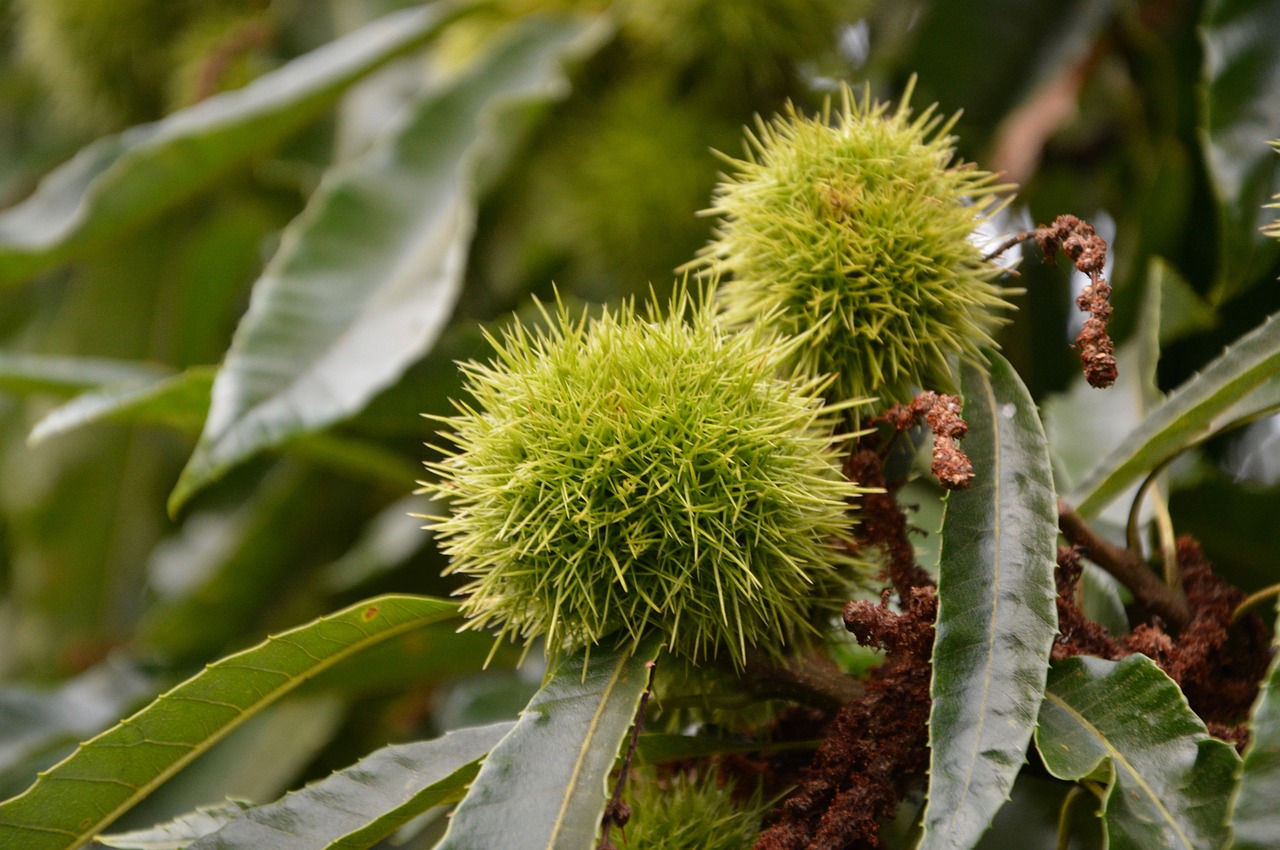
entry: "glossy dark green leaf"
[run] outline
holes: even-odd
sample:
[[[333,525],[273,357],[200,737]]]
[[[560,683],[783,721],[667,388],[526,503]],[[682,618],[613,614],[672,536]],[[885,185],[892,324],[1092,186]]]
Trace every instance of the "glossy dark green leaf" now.
[[[1249,719],[1250,740],[1245,750],[1237,786],[1232,801],[1229,823],[1232,839],[1226,846],[1231,850],[1270,850],[1275,847],[1280,833],[1280,764],[1280,653],[1276,654],[1262,682]],[[1280,637],[1280,620],[1276,633]]]
[[[24,794],[0,804],[0,846],[39,850],[66,850],[80,846],[188,762],[254,714],[317,673],[367,647],[410,630],[456,616],[456,604],[424,597],[386,596],[367,601],[268,639],[264,643],[211,664],[201,673],[158,698],[136,714],[77,748],[76,752],[45,773]]]
[[[1202,123],[1208,172],[1218,201],[1220,271],[1215,296],[1222,301],[1254,278],[1257,272],[1275,260],[1280,245],[1259,232],[1259,228],[1275,220],[1272,211],[1263,208],[1280,189],[1280,159],[1266,142],[1280,137],[1280,51],[1275,50],[1280,27],[1280,4],[1247,0],[1211,0],[1204,5],[1201,32],[1204,48],[1204,108]]]
[[[1036,745],[1047,768],[1055,777],[1076,781],[1091,779],[1106,785],[1102,814],[1111,850],[1201,850],[1220,847],[1226,837],[1225,821],[1233,774],[1241,762],[1232,745],[1209,737],[1203,723],[1193,714],[1178,686],[1146,656],[1132,655],[1118,662],[1083,656],[1070,657],[1052,666],[1036,733]]]
[[[581,20],[540,20],[523,25],[445,86],[424,95],[367,155],[352,163],[322,185],[304,214],[286,230],[281,248],[255,285],[253,298],[214,386],[211,408],[202,437],[170,500],[173,512],[194,493],[249,456],[353,415],[427,352],[454,310],[474,225],[476,173],[496,149],[511,146],[514,128],[498,119],[515,104],[544,101],[566,92],[560,64],[569,53],[582,49],[588,28]]]
[[[1042,696],[1051,646],[1057,629],[1054,578],[1057,515],[1046,441],[1033,401],[1012,367],[999,355],[991,354],[990,374],[969,364],[962,369],[963,413],[970,429],[962,444],[975,469],[971,487],[949,494],[943,523],[938,588],[939,604],[933,660],[929,785],[921,848],[969,848],[975,845],[1007,797],[1024,762]]]
[[[29,441],[34,444],[92,423],[106,421],[160,424],[184,430],[197,430],[206,416],[215,370],[211,367],[195,367],[179,374],[141,381],[137,380],[112,385],[80,395],[46,415],[31,431]]]
[[[461,797],[468,783],[476,776],[482,758],[510,731],[514,723],[504,723],[453,731],[435,740],[388,746],[372,753],[355,764],[278,801],[202,822],[202,830],[181,846],[196,850],[314,850],[356,850],[368,847],[428,808]],[[143,842],[168,829],[169,824],[158,828],[110,837],[109,846],[145,850],[152,846]]]
[[[593,847],[606,801],[606,783],[648,681],[648,663],[657,658],[661,642],[651,638],[634,651],[592,652],[588,663],[583,652],[564,658],[526,708],[514,729],[493,749],[467,795],[454,814],[448,832],[437,850],[564,850]]]
[[[1163,461],[1223,424],[1223,413],[1240,410],[1238,402],[1280,371],[1280,317],[1272,315],[1258,328],[1242,337],[1199,373],[1186,381],[1150,412],[1138,427],[1094,467],[1068,499],[1083,516],[1091,516],[1105,507],[1126,489]]]
[[[156,123],[134,127],[117,136],[99,139],[45,178],[31,198],[0,214],[0,287],[20,281],[90,245],[123,233],[206,187],[250,157],[273,146],[329,109],[348,87],[382,65],[424,44],[464,8],[453,4],[433,3],[392,14],[257,79],[246,87],[211,98]]]

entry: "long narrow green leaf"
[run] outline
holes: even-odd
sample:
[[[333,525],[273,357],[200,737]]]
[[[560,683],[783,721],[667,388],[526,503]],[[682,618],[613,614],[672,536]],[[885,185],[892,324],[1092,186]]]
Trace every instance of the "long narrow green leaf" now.
[[[130,229],[216,181],[229,170],[307,124],[331,107],[348,87],[381,66],[425,43],[465,8],[447,3],[435,3],[392,14],[294,61],[240,89],[207,100],[156,123],[134,127],[117,136],[99,139],[45,178],[31,198],[0,214],[0,287],[23,280],[86,247]]]
[[[1178,686],[1146,656],[1130,655],[1118,663],[1081,655],[1053,664],[1036,732],[1036,744],[1048,771],[1058,778],[1076,781],[1088,778],[1107,782],[1102,812],[1110,850],[1203,850],[1220,847],[1226,837],[1225,820],[1233,776],[1241,761],[1231,744],[1208,737],[1204,724],[1193,714]]]
[[[96,838],[96,843],[122,850],[183,850],[199,839],[216,831],[246,810],[252,808],[252,803],[235,799],[229,799],[222,803],[211,806],[202,806],[168,822],[145,829],[110,835],[101,835]]]
[[[253,714],[314,675],[365,648],[412,629],[455,616],[455,604],[425,597],[385,596],[372,599],[266,640],[262,644],[209,665],[206,670],[160,697],[141,711],[79,747],[75,753],[42,775],[24,794],[0,804],[0,846],[38,850],[66,850],[80,846],[166,779]]]
[[[207,412],[214,371],[211,367],[195,367],[178,374],[113,384],[78,396],[49,413],[35,425],[28,438],[32,445],[91,423],[103,421],[126,421],[168,425],[175,428],[195,430],[199,428]]]
[[[22,395],[41,393],[67,397],[106,385],[130,382],[148,382],[164,378],[169,372],[162,367],[133,361],[0,352],[0,392]]]
[[[510,145],[513,126],[498,126],[500,108],[547,100],[566,91],[561,65],[568,54],[599,38],[581,20],[529,20],[448,85],[421,98],[373,150],[321,186],[304,214],[286,230],[281,248],[256,284],[250,305],[214,385],[211,408],[202,437],[172,495],[169,508],[174,512],[194,493],[249,456],[353,415],[428,350],[454,310],[475,221],[475,174],[494,150]]]
[[[1043,692],[1050,652],[1057,626],[1054,583],[1056,510],[1047,445],[1033,400],[1010,365],[1001,356],[991,353],[991,375],[969,364],[963,370],[964,415],[971,429],[962,443],[974,466],[975,480],[969,489],[949,494],[941,534],[939,605],[933,661],[929,786],[921,848],[969,848],[976,844],[1005,800],[1024,762]]]
[[[1280,837],[1280,808],[1276,805],[1280,797],[1280,652],[1278,650],[1262,683],[1250,715],[1250,741],[1244,753],[1242,767],[1232,802],[1229,824],[1233,840],[1226,846],[1231,850],[1272,850]],[[1280,619],[1277,619],[1276,646],[1280,651]]]
[[[564,850],[593,847],[606,801],[606,782],[648,680],[647,664],[656,658],[661,644],[652,638],[635,652],[593,653],[588,666],[583,652],[564,660],[528,705],[513,731],[490,753],[466,798],[455,812],[448,831],[437,850]]]
[[[481,759],[512,729],[513,722],[457,730],[435,740],[383,747],[355,764],[274,803],[237,812],[225,821],[206,821],[206,830],[180,845],[195,850],[311,850],[364,850],[428,808],[460,797],[479,769]],[[108,846],[144,850],[146,841],[159,828],[109,837]]]
[[[1273,262],[1280,245],[1262,235],[1258,229],[1273,220],[1271,211],[1263,207],[1280,188],[1280,159],[1265,143],[1280,136],[1280,53],[1274,48],[1280,28],[1280,3],[1212,0],[1204,4],[1200,32],[1204,47],[1202,131],[1208,175],[1218,200],[1220,273],[1212,298],[1223,302]]]
[[[1069,499],[1082,515],[1091,515],[1107,505],[1129,485],[1198,438],[1210,433],[1218,418],[1249,392],[1280,371],[1280,317],[1273,315],[1260,326],[1228,348],[1201,372],[1188,380],[1150,413],[1139,427],[1093,469]]]

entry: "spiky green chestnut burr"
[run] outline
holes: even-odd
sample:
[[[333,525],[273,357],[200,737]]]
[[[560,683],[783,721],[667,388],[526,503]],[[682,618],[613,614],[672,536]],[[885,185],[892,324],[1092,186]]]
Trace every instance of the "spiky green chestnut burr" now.
[[[1006,190],[993,174],[956,161],[950,130],[956,118],[945,120],[931,107],[912,117],[909,88],[897,109],[872,101],[867,90],[859,100],[844,86],[835,116],[828,105],[819,118],[811,119],[793,109],[749,135],[745,160],[728,160],[734,172],[720,182],[708,213],[721,217],[712,240],[693,264],[725,277],[720,296],[725,321],[743,328],[766,318],[781,334],[804,337],[794,359],[806,374],[834,373],[833,400],[876,395],[886,402],[907,402],[915,388],[952,389],[952,358],[977,359],[980,346],[994,345],[990,334],[1001,322],[1009,291],[996,284],[1001,271],[970,239],[974,229],[1001,206],[997,194]]]
[[[434,518],[431,527],[452,559],[448,571],[471,579],[460,591],[469,626],[525,641],[544,634],[551,653],[597,643],[626,644],[660,631],[672,650],[696,661],[720,655],[741,663],[752,648],[773,655],[817,632],[816,608],[845,599],[850,583],[865,574],[860,565],[838,552],[849,527],[849,502],[860,490],[839,474],[831,411],[823,407],[820,380],[780,378],[776,365],[789,354],[788,344],[756,332],[733,333],[721,328],[708,297],[691,297],[679,286],[666,314],[638,314],[627,305],[591,320],[543,310],[546,331],[517,325],[492,342],[496,355],[489,364],[464,364],[465,384],[473,399],[445,421],[450,448],[442,461],[427,464],[440,480],[424,489],[452,503],[450,516]]]
[[[682,773],[662,779],[643,772],[633,777],[630,801],[631,814],[626,827],[626,843],[621,845],[630,850],[750,850],[758,839],[761,823],[771,804],[758,789],[751,795],[735,795],[733,782],[720,781],[716,770],[707,770],[697,777]]]

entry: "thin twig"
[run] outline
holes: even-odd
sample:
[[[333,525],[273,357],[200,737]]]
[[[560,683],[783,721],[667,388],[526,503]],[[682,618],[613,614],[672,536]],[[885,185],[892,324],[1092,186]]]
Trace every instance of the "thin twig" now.
[[[623,829],[629,820],[631,812],[630,807],[621,799],[629,776],[630,766],[638,745],[638,739],[641,732],[651,693],[656,662],[651,661],[646,664],[648,671],[648,678],[645,689],[641,696],[634,723],[631,738],[621,766],[613,793],[603,813],[601,838],[596,850],[617,850],[609,836],[612,826],[616,825]]]
[[[1088,558],[1109,573],[1127,587],[1141,604],[1159,616],[1177,630],[1183,627],[1192,619],[1189,607],[1182,593],[1162,582],[1140,557],[1134,553],[1110,543],[1095,532],[1066,502],[1058,500],[1059,527],[1070,542],[1085,547]]]

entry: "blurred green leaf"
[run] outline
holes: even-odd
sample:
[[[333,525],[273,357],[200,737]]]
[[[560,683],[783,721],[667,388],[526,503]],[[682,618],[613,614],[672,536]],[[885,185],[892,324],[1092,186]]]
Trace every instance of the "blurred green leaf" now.
[[[260,806],[232,815],[227,822],[214,822],[188,846],[193,850],[254,850],[268,846],[274,850],[311,850],[317,848],[355,850],[368,847],[429,807],[459,798],[478,770],[480,760],[515,724],[504,723],[453,731],[435,740],[384,747],[345,769],[269,805]],[[149,850],[128,835],[113,836],[109,846]],[[145,837],[147,831],[130,835]]]
[[[1130,485],[1196,440],[1213,432],[1215,424],[1220,426],[1222,414],[1280,370],[1280,317],[1271,316],[1259,327],[1239,339],[1200,372],[1175,390],[1145,418],[1138,428],[1130,432],[1117,447],[1092,469],[1068,499],[1083,516],[1091,516],[1112,502]]]
[[[1280,4],[1250,0],[1211,0],[1204,5],[1200,31],[1204,47],[1203,91],[1205,108],[1201,118],[1208,172],[1218,201],[1219,226],[1219,277],[1212,300],[1224,301],[1275,261],[1280,245],[1261,234],[1258,229],[1274,220],[1271,212],[1262,208],[1280,189],[1280,160],[1266,142],[1280,137],[1280,51],[1275,50],[1280,27]]]
[[[1114,0],[1029,0],[989,0],[980,4],[959,0],[937,0],[923,7],[914,49],[903,66],[919,74],[923,96],[940,101],[944,112],[964,108],[963,124],[989,131],[1013,108],[1085,55],[1112,13]]]
[[[455,813],[439,850],[526,850],[593,846],[606,801],[606,783],[648,682],[648,664],[657,658],[661,642],[651,637],[635,651],[591,652],[589,662],[585,651],[563,659],[524,711],[515,728],[491,751],[468,794]]]
[[[250,802],[238,800],[228,800],[221,804],[201,807],[170,822],[146,829],[110,835],[101,835],[96,838],[97,843],[124,850],[182,850],[200,838],[215,831],[252,806]]]
[[[1280,831],[1280,808],[1276,805],[1280,797],[1280,652],[1273,658],[1250,714],[1249,724],[1250,740],[1245,750],[1237,785],[1232,798],[1229,820],[1231,839],[1226,846],[1229,850],[1268,850],[1275,847]],[[1276,628],[1277,641],[1275,646],[1280,647],[1280,620]]]
[[[970,427],[963,444],[976,472],[970,488],[949,494],[943,523],[938,591],[939,603],[933,659],[929,784],[920,848],[968,848],[974,846],[1006,799],[1023,764],[1043,692],[1050,651],[1057,628],[1054,575],[1057,531],[1057,510],[1044,434],[1033,400],[1010,365],[993,352],[990,375],[967,363],[962,369],[963,414]]]
[[[215,371],[212,367],[194,367],[179,374],[114,384],[80,395],[52,411],[36,424],[29,435],[29,440],[33,445],[88,424],[104,421],[157,424],[189,431],[197,430],[204,421]]]
[[[454,603],[422,597],[385,596],[366,601],[269,639],[258,646],[211,664],[201,673],[158,698],[154,703],[78,748],[76,752],[44,774],[26,793],[0,804],[0,845],[37,850],[79,847],[171,775],[249,717],[313,675],[367,647],[407,631],[457,615]]]
[[[36,759],[95,734],[114,722],[141,699],[152,696],[159,686],[131,663],[119,658],[110,658],[54,689],[44,691],[20,685],[11,685],[0,689],[0,783],[7,785],[17,771]],[[31,777],[28,773],[22,786],[29,784]]]
[[[435,3],[392,14],[254,81],[246,87],[211,98],[156,123],[134,127],[121,134],[96,141],[46,177],[31,198],[0,214],[0,287],[19,282],[93,244],[107,240],[134,227],[218,180],[229,170],[288,136],[328,110],[348,87],[377,68],[425,43],[466,8],[452,4]]]
[[[197,491],[246,458],[303,433],[317,431],[354,414],[427,352],[454,310],[474,225],[473,181],[495,151],[515,144],[499,117],[514,104],[563,96],[567,89],[561,69],[563,59],[599,39],[581,20],[536,20],[519,28],[443,88],[429,92],[382,138],[384,142],[325,182],[301,217],[286,230],[282,247],[265,271],[214,385],[211,409],[203,435],[169,500],[174,513]]]
[[[1233,774],[1241,761],[1231,744],[1208,737],[1204,724],[1194,715],[1177,685],[1146,656],[1132,655],[1118,662],[1080,655],[1053,664],[1036,732],[1036,745],[1049,772],[1059,778],[1077,781],[1088,779],[1106,784],[1102,812],[1111,850],[1149,850],[1153,848],[1196,850],[1220,847],[1226,836],[1225,818]]]
[[[157,365],[120,360],[7,352],[1,352],[0,357],[0,391],[20,395],[43,393],[65,397],[111,384],[140,381],[147,382],[164,378],[168,371]]]
[[[370,520],[361,536],[347,553],[323,568],[320,579],[325,590],[334,593],[351,590],[399,566],[427,545],[432,539],[432,534],[424,529],[421,517],[441,510],[433,501],[422,495],[412,495],[399,499],[382,510]]]

